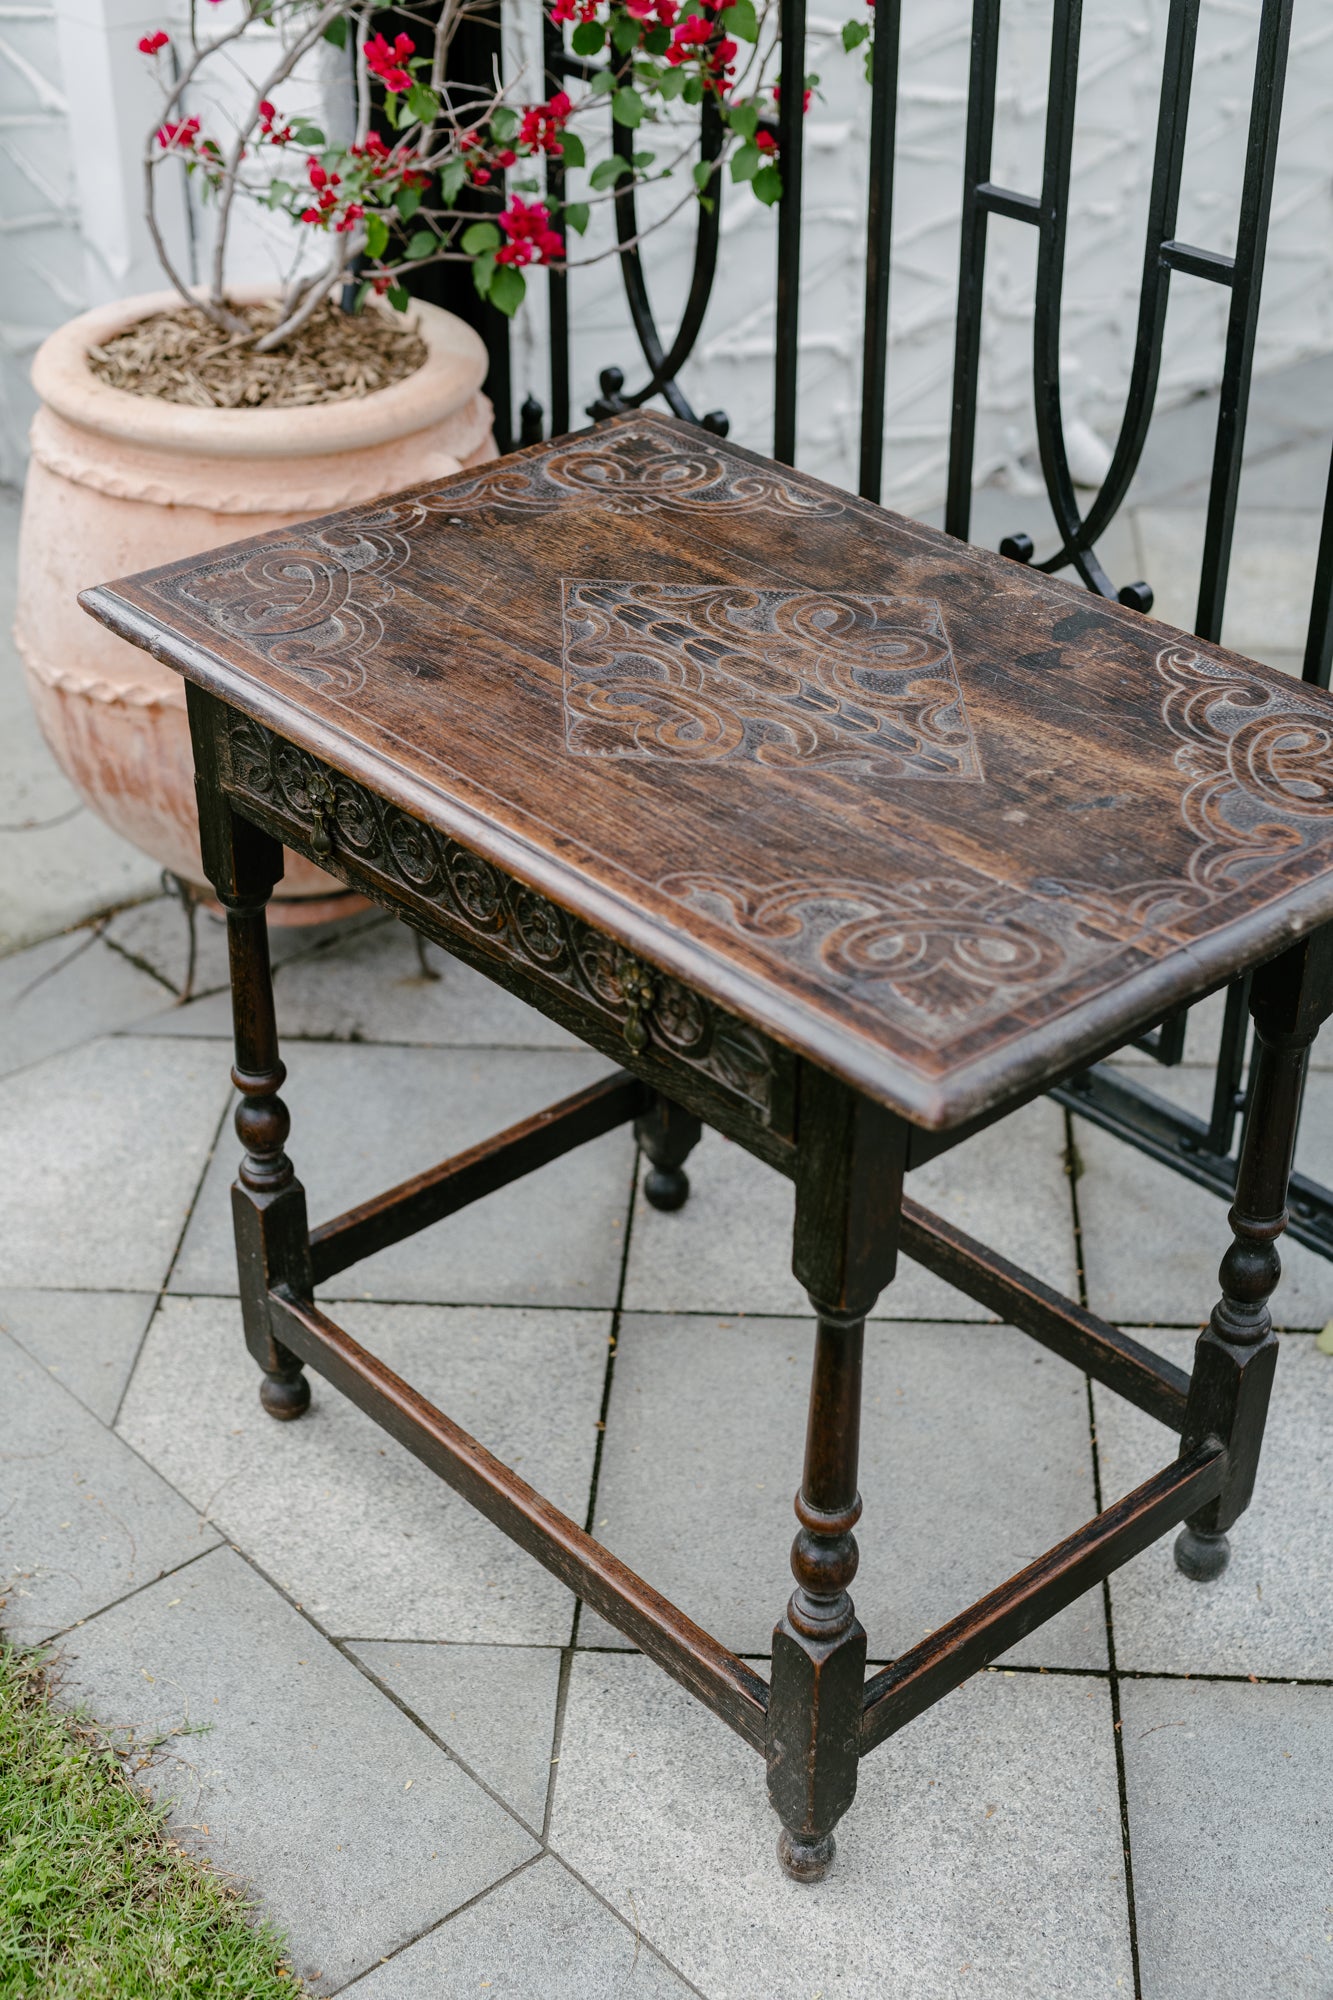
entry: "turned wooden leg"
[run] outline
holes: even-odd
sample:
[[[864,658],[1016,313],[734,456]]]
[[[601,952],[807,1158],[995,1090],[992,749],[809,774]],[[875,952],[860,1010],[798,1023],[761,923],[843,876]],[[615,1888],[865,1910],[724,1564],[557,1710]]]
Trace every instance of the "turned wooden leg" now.
[[[825,1875],[835,1852],[833,1829],[853,1801],[857,1783],[867,1640],[848,1591],[859,1562],[854,1529],[862,1510],[857,1484],[865,1316],[894,1271],[902,1184],[904,1129],[892,1116],[817,1070],[806,1069],[801,1080],[794,1271],[809,1293],[817,1315],[803,1479],[794,1505],[799,1524],[790,1559],[797,1586],[773,1635],[767,1754],[769,1794],[782,1823],[777,1854],[788,1874],[804,1883]]]
[[[1198,1343],[1180,1452],[1186,1456],[1211,1435],[1220,1438],[1229,1450],[1226,1479],[1221,1495],[1182,1527],[1173,1550],[1177,1567],[1193,1581],[1209,1581],[1223,1573],[1231,1554],[1227,1532],[1249,1504],[1257,1470],[1277,1352],[1268,1303],[1282,1273],[1277,1241],[1287,1222],[1286,1201],[1310,1046],[1323,1020],[1333,1007],[1333,932],[1326,930],[1288,950],[1255,974],[1250,1003],[1256,1031],[1250,1090],[1230,1223],[1234,1238],[1220,1265],[1221,1296]]]
[[[299,1359],[274,1336],[268,1292],[279,1286],[308,1299],[313,1289],[305,1195],[284,1149],[291,1120],[279,1093],[286,1072],[279,1056],[265,912],[267,901],[284,868],[281,843],[232,812],[219,779],[224,711],[193,685],[187,694],[195,759],[201,842],[205,870],[227,914],[235,1052],[233,1079],[241,1095],[234,1123],[244,1151],[232,1199],[242,1318],[247,1346],[262,1370],[260,1401],[271,1416],[285,1420],[299,1417],[310,1404],[310,1390]]]
[[[655,1092],[651,1107],[635,1121],[635,1136],[650,1163],[643,1185],[646,1198],[658,1210],[673,1211],[682,1207],[689,1196],[690,1184],[683,1164],[699,1140],[702,1130],[701,1119]]]
[[[232,1191],[233,1220],[243,1320],[247,1344],[263,1372],[259,1398],[267,1413],[283,1421],[299,1417],[310,1404],[310,1389],[298,1358],[273,1335],[268,1294],[279,1283],[306,1299],[313,1291],[305,1194],[285,1150],[291,1117],[278,1093],[287,1073],[278,1053],[265,909],[259,907],[227,907],[236,1057],[232,1077],[242,1097],[235,1114],[235,1128],[245,1150]]]

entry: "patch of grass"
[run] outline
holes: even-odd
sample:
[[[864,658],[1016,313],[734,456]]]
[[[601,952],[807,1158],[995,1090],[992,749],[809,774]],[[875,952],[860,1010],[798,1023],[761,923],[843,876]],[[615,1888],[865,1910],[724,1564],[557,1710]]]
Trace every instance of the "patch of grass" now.
[[[267,1924],[256,1924],[231,1886],[177,1846],[164,1826],[164,1813],[133,1788],[106,1738],[81,1719],[55,1707],[40,1657],[0,1644],[0,2000],[226,2000],[290,2000],[304,1989],[284,1961],[281,1939]]]

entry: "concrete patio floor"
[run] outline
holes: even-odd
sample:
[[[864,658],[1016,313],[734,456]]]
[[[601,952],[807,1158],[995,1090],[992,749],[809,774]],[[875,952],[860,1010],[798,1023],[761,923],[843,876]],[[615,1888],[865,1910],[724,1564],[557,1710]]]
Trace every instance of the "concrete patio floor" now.
[[[202,916],[197,998],[178,1006],[185,922],[148,867],[75,809],[6,685],[1,850],[9,956],[0,960],[0,1366],[0,1571],[8,1636],[52,1645],[62,1688],[114,1731],[187,1840],[260,1896],[314,1990],[373,2000],[675,2000],[1056,2000],[1328,2000],[1333,1984],[1333,1360],[1315,1342],[1333,1311],[1333,1267],[1293,1245],[1276,1312],[1286,1330],[1264,1468],[1225,1577],[1197,1587],[1156,1546],[867,1759],[829,1880],[804,1890],[779,1875],[760,1759],[318,1380],[309,1416],[283,1427],[262,1415],[239,1328],[225,1195],[234,1165],[222,926]],[[333,1316],[729,1645],[762,1662],[785,1595],[810,1343],[805,1303],[789,1274],[790,1189],[730,1144],[709,1136],[691,1161],[694,1198],[677,1216],[644,1205],[631,1138],[617,1133],[334,1282]],[[1170,1459],[1170,1435],[909,1263],[880,1305],[868,1343],[859,1608],[877,1661],[898,1652]],[[467,969],[375,915],[334,930],[275,934],[294,1157],[317,1219],[583,1084],[607,1066]],[[1186,1365],[1227,1238],[1223,1205],[1043,1101],[913,1177],[915,1195]],[[1295,666],[1300,621],[1272,601],[1296,586],[1328,465],[1304,425],[1333,402],[1326,366],[1260,386],[1260,497],[1248,519],[1229,640]],[[1145,480],[1119,569],[1143,574],[1143,549],[1188,551],[1200,494],[1171,486],[1169,454]],[[1333,1036],[1317,1049],[1300,1164],[1333,1180]],[[1184,1067],[1157,1080],[1190,1105],[1207,1092],[1208,1010],[1199,1010]],[[1003,530],[1032,508],[984,495]]]

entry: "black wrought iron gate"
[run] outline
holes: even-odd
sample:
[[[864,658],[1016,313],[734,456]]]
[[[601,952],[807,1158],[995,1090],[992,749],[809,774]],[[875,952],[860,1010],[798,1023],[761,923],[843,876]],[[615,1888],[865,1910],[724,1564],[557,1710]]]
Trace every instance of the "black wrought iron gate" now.
[[[1202,639],[1220,640],[1234,532],[1294,0],[1262,0],[1234,256],[1176,237],[1201,0],[1169,0],[1135,346],[1123,417],[1107,475],[1087,512],[1081,513],[1066,451],[1059,372],[1061,314],[1083,0],[1054,0],[1041,187],[1034,191],[999,186],[990,179],[1002,0],[973,0],[945,528],[967,539],[971,517],[988,224],[992,215],[1030,225],[1039,232],[1031,362],[1041,469],[1061,546],[1037,566],[1048,573],[1072,568],[1089,590],[1147,612],[1154,602],[1149,582],[1111,580],[1094,551],[1126,498],[1153,421],[1172,273],[1183,272],[1226,289],[1229,308],[1195,630]],[[1248,1015],[1243,981],[1228,991],[1209,1118],[1196,1118],[1136,1083],[1124,1070],[1097,1066],[1052,1094],[1074,1111],[1219,1195],[1234,1190],[1238,1133],[1244,1114]],[[880,499],[884,441],[900,34],[904,0],[877,0],[872,60],[858,491]],[[630,385],[621,366],[606,366],[588,415],[597,418],[659,398],[680,417],[726,435],[725,413],[696,414],[677,381],[697,342],[717,270],[720,204],[699,210],[691,281],[674,338],[662,336],[648,298],[633,187],[622,183],[614,204],[627,304],[647,372]],[[778,216],[773,454],[792,462],[797,435],[806,0],[780,0],[781,90],[773,124],[785,185]],[[518,442],[567,431],[571,420],[569,281],[554,271],[549,277],[549,409],[529,395],[519,414]],[[1327,686],[1333,654],[1333,466],[1331,462],[1303,667],[1304,679]],[[472,298],[470,285],[441,298],[480,326],[492,354],[491,388],[502,448],[514,441],[507,321]],[[1333,1258],[1333,1191],[1297,1174],[1292,1182],[1290,1234]],[[548,88],[592,73],[547,20],[544,33]],[[1136,1043],[1161,1065],[1176,1066],[1184,1054],[1186,1015],[1181,1011]],[[700,157],[716,158],[723,134],[707,99],[700,113]],[[1023,563],[1034,560],[1033,539],[1018,528],[1000,543],[1001,553]],[[476,32],[487,75],[497,37]],[[628,156],[632,134],[615,126],[612,143]],[[552,193],[560,194],[560,165],[548,162]]]

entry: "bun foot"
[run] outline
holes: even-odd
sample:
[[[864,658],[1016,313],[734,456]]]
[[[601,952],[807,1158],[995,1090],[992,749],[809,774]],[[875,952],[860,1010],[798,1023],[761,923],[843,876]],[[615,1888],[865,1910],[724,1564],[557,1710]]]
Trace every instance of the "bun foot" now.
[[[1187,1524],[1181,1530],[1174,1545],[1174,1560],[1180,1572],[1192,1581],[1205,1582],[1215,1580],[1226,1569],[1230,1555],[1229,1541],[1224,1533],[1207,1533],[1196,1530]]]
[[[260,1384],[260,1401],[266,1412],[276,1420],[289,1421],[300,1417],[309,1407],[311,1396],[309,1383],[303,1372],[293,1376],[265,1375]]]
[[[643,1183],[645,1197],[656,1209],[668,1212],[679,1210],[686,1203],[690,1190],[689,1178],[683,1168],[665,1168],[650,1166]]]
[[[778,1858],[785,1872],[794,1880],[804,1883],[814,1883],[824,1879],[832,1862],[836,1849],[835,1839],[831,1833],[814,1842],[804,1842],[793,1839],[785,1827],[780,1834],[777,1846]]]

